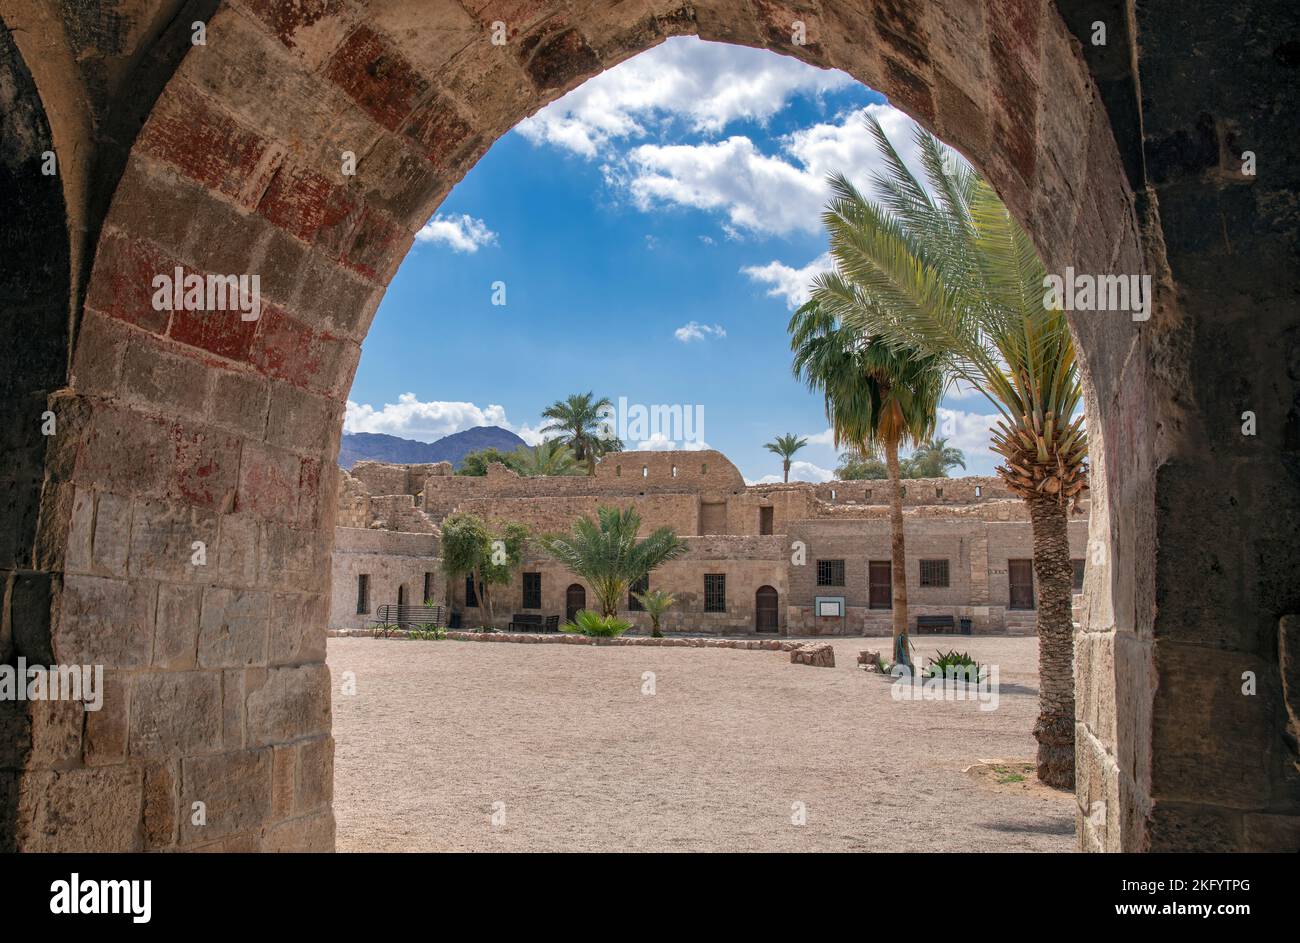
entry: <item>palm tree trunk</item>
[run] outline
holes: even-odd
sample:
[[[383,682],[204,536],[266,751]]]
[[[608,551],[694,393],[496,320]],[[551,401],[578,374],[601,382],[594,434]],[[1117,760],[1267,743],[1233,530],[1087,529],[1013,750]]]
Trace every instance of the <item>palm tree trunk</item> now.
[[[1042,782],[1060,788],[1074,788],[1075,714],[1073,660],[1073,626],[1071,604],[1073,579],[1067,531],[1067,505],[1053,495],[1042,494],[1028,499],[1033,535],[1033,564],[1036,592],[1040,703],[1034,735],[1038,742],[1037,773]]]
[[[886,463],[891,486],[890,509],[892,577],[892,630],[895,658],[901,663],[910,664],[908,653],[908,608],[904,529],[902,508],[901,477],[897,439],[891,438],[885,442]]]
[[[788,458],[783,461],[783,475],[784,483],[789,483],[789,474],[791,463]]]

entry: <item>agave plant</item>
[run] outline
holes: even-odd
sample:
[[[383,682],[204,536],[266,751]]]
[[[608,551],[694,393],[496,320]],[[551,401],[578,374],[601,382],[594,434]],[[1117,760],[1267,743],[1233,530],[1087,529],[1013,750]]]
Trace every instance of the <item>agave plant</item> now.
[[[654,568],[685,553],[688,546],[669,528],[661,527],[642,540],[637,540],[642,518],[633,508],[620,509],[603,505],[597,508],[597,520],[585,516],[577,519],[568,535],[546,535],[537,541],[543,549],[590,585],[599,603],[602,616],[614,616],[631,583],[649,574]]]
[[[846,325],[856,326],[900,348],[925,351],[940,359],[947,374],[981,389],[1001,415],[992,432],[992,447],[1004,459],[997,471],[1014,493],[1027,501],[1034,534],[1034,572],[1038,590],[1037,626],[1040,656],[1040,713],[1036,728],[1039,779],[1059,787],[1073,784],[1074,731],[1072,575],[1065,521],[1087,489],[1088,440],[1080,410],[1082,387],[1073,344],[1063,312],[1045,296],[1046,275],[1033,245],[987,182],[925,131],[917,129],[916,144],[926,180],[924,186],[901,159],[877,121],[868,121],[886,168],[872,178],[878,201],[867,200],[842,174],[830,178],[833,196],[824,214],[836,270],[816,278],[811,298]]]

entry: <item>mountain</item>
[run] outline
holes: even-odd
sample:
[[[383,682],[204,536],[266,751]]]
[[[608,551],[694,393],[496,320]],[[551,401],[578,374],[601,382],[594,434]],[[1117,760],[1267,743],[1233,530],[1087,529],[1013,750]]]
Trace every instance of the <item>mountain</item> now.
[[[487,448],[495,448],[503,452],[510,452],[527,443],[516,434],[496,426],[485,426],[472,428],[446,436],[432,443],[422,442],[385,434],[367,433],[343,433],[338,462],[344,468],[350,470],[357,461],[367,460],[404,464],[425,463],[448,461],[458,468],[467,453]]]

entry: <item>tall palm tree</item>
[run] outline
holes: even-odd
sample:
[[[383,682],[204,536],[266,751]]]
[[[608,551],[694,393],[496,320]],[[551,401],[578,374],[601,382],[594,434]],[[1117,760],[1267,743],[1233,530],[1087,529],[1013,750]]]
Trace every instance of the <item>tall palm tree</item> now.
[[[1038,744],[1038,776],[1044,782],[1065,788],[1074,782],[1074,724],[1072,580],[1066,521],[1086,490],[1088,442],[1080,409],[1082,387],[1071,336],[1060,305],[1045,297],[1046,273],[1033,245],[986,181],[926,132],[918,129],[916,142],[927,185],[923,185],[901,159],[877,121],[868,122],[886,167],[872,179],[880,200],[870,202],[841,175],[831,178],[833,197],[824,214],[837,271],[817,277],[811,297],[849,325],[879,334],[901,349],[921,349],[941,359],[947,372],[981,390],[1001,414],[992,432],[993,448],[1004,459],[997,472],[1027,503],[1033,530],[1040,674],[1040,712],[1034,731]]]
[[[539,430],[543,434],[554,433],[560,442],[571,449],[577,461],[586,465],[589,475],[594,475],[596,461],[605,453],[622,450],[622,442],[606,431],[608,411],[612,409],[612,402],[607,396],[597,399],[591,391],[585,394],[575,394],[553,404],[542,412],[542,417],[552,420]]]
[[[544,440],[534,447],[520,446],[510,455],[510,466],[518,473],[527,477],[554,476],[565,476],[581,473],[572,450],[556,438]]]
[[[765,444],[764,448],[782,457],[783,469],[783,481],[788,483],[792,457],[800,450],[807,445],[807,438],[801,438],[794,434],[788,433],[777,437],[771,442]]]
[[[922,478],[929,477],[947,477],[948,469],[955,467],[966,469],[963,451],[954,447],[948,447],[946,438],[940,438],[936,440],[920,443],[908,460],[912,477]]]
[[[629,585],[650,573],[654,568],[685,553],[688,547],[669,527],[658,528],[644,539],[638,540],[642,517],[631,507],[621,510],[616,507],[602,505],[597,508],[597,521],[585,516],[577,519],[568,535],[545,535],[537,542],[554,558],[590,585],[600,605],[602,616],[615,616]]]
[[[939,358],[910,349],[890,345],[848,324],[815,298],[796,311],[789,324],[794,374],[823,395],[836,446],[846,445],[863,456],[883,451],[891,490],[892,624],[895,662],[911,666],[908,632],[908,602],[899,447],[925,441],[933,432],[944,380]]]

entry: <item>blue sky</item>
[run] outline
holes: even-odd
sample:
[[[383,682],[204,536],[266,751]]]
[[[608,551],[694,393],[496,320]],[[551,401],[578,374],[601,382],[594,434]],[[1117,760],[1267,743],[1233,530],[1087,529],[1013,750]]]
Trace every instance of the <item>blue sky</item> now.
[[[820,219],[826,173],[838,169],[865,185],[877,163],[862,123],[863,108],[876,113],[905,157],[911,152],[911,121],[843,73],[820,70],[772,52],[675,38],[596,77],[502,137],[446,199],[420,236],[388,289],[366,340],[349,401],[345,428],[429,441],[474,425],[501,424],[535,443],[543,407],[571,393],[590,390],[630,406],[679,405],[704,419],[687,448],[713,447],[728,455],[749,481],[779,480],[780,462],[762,444],[787,431],[809,437],[791,477],[827,481],[836,462],[821,398],[792,378],[786,324],[813,274],[827,265]],[[940,431],[967,453],[968,474],[990,474],[994,463],[986,445],[991,406],[978,395],[944,399]],[[628,448],[682,447],[683,429],[665,428],[628,442]],[[504,305],[492,303],[497,283],[504,283]]]

